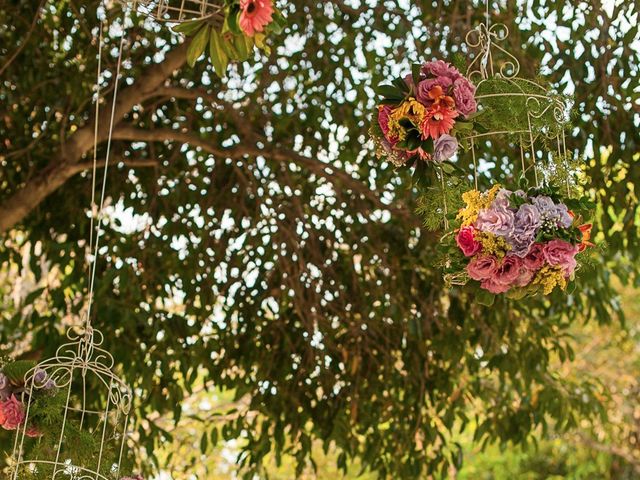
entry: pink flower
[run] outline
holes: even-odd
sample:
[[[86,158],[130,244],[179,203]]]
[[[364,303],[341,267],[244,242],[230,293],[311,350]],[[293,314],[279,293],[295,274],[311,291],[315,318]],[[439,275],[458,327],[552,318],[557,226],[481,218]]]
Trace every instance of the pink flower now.
[[[42,436],[43,434],[35,425],[31,424],[32,425],[29,425],[25,433],[27,437],[33,438],[37,438]]]
[[[5,401],[0,403],[0,410],[1,412],[0,417],[2,420],[2,427],[6,430],[16,430],[23,422],[25,418],[24,408],[21,402],[16,399],[15,395],[11,395],[11,397]]]
[[[520,258],[514,255],[507,255],[503,260],[496,270],[494,279],[496,283],[499,283],[510,287],[515,284],[520,275],[520,270],[521,262]]]
[[[434,60],[436,61],[426,62],[422,67],[422,73],[426,76],[432,76],[439,77],[444,76],[450,78],[453,82],[462,76],[458,69],[457,69],[448,63],[442,60]]]
[[[385,137],[389,142],[394,143],[398,140],[389,137],[389,122],[390,118],[389,117],[393,109],[390,105],[380,105],[378,108],[378,122],[381,129]]]
[[[468,117],[471,114],[477,111],[477,104],[475,98],[476,88],[468,79],[461,77],[454,81],[453,96],[456,103],[456,108],[464,117]]]
[[[423,139],[431,138],[436,139],[442,135],[450,132],[455,123],[454,119],[458,116],[458,112],[442,104],[435,104],[427,113],[421,126]]]
[[[578,246],[575,246],[563,240],[556,239],[548,242],[543,248],[545,258],[548,263],[553,266],[561,266],[567,276],[571,275],[575,269],[577,264],[574,256],[578,253]]]
[[[426,106],[430,106],[433,104],[434,100],[430,93],[435,86],[440,87],[444,93],[452,86],[453,82],[449,77],[441,76],[434,79],[429,79],[419,82],[416,91],[416,99]]]
[[[494,276],[498,263],[496,258],[492,256],[476,256],[467,266],[467,272],[471,278],[478,281],[490,279]]]
[[[136,475],[135,477],[131,477],[127,476],[128,477],[122,477],[122,479],[120,480],[144,480],[144,478],[140,475]]]
[[[494,294],[498,294],[506,292],[510,289],[510,286],[497,282],[492,279],[486,279],[481,282],[481,288],[483,288]]]
[[[240,0],[240,6],[241,12],[239,20],[239,24],[242,31],[248,36],[254,36],[254,33],[263,32],[265,26],[272,22],[274,11],[271,0]]]
[[[523,287],[529,284],[535,275],[536,271],[528,269],[522,261],[519,267],[519,275],[515,281],[515,285],[519,287]]]
[[[531,247],[527,255],[523,258],[523,263],[529,270],[536,271],[540,269],[544,265],[545,261],[544,248],[542,244],[538,243],[534,243]]]
[[[465,226],[460,229],[456,237],[456,242],[462,251],[465,256],[468,257],[475,255],[481,248],[481,243],[477,241],[474,237],[476,229],[472,226]]]

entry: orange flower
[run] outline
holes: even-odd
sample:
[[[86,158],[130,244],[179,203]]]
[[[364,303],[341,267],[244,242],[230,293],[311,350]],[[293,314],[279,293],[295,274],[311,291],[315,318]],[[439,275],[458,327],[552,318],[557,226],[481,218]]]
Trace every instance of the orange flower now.
[[[441,103],[435,104],[428,110],[421,125],[422,135],[424,139],[430,138],[437,139],[442,135],[450,132],[455,123],[455,118],[459,115],[458,112]]]
[[[578,250],[580,252],[584,251],[587,247],[591,247],[596,246],[589,241],[591,237],[592,224],[584,224],[578,227],[582,234],[583,235],[581,244],[579,245]]]

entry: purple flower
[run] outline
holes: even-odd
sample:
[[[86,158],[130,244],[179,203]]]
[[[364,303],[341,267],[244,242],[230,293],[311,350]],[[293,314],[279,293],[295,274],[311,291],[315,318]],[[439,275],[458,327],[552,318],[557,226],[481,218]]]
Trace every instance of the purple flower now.
[[[0,372],[0,401],[5,401],[11,396],[12,392],[12,387],[9,380],[7,376]]]
[[[555,204],[551,198],[546,196],[539,196],[532,199],[533,204],[537,207],[540,213],[542,226],[550,229],[554,229],[558,227],[568,228],[572,223],[572,219],[568,212],[567,207],[563,204]]]
[[[421,70],[424,75],[428,77],[430,76],[439,77],[443,76],[450,78],[454,82],[458,79],[462,77],[461,73],[454,67],[448,63],[442,60],[435,60],[433,61],[427,62],[423,65]]]
[[[53,381],[48,375],[45,370],[39,369],[34,373],[33,379],[35,387],[39,389],[50,390],[55,387],[55,383]]]
[[[523,204],[515,214],[514,223],[514,229],[512,233],[507,239],[508,243],[512,246],[512,252],[519,257],[524,257],[528,254],[530,249],[534,242],[541,220],[540,211],[533,205]]]
[[[429,106],[433,103],[433,99],[429,96],[429,92],[436,86],[440,86],[445,93],[452,86],[453,82],[449,77],[444,76],[440,76],[436,78],[432,78],[420,81],[417,87],[416,94],[416,99],[425,105]]]
[[[463,116],[467,117],[471,114],[477,111],[477,103],[475,99],[476,88],[467,78],[462,77],[455,80],[454,83],[453,95],[456,104],[456,108]]]
[[[458,150],[458,143],[457,139],[447,134],[444,134],[435,141],[434,146],[434,152],[433,157],[434,161],[439,162],[450,159]]]
[[[509,200],[512,193],[511,191],[503,188],[498,191],[495,198],[491,204],[491,208],[497,208],[508,209],[510,205]]]
[[[501,236],[506,237],[510,236],[514,228],[514,213],[510,210],[501,207],[495,208],[491,208],[486,210],[482,210],[479,214],[474,226],[479,230]]]

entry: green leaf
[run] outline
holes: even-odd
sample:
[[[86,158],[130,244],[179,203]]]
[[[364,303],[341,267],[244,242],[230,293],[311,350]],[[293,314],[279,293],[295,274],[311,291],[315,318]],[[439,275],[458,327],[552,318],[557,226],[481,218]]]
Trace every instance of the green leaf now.
[[[194,34],[204,25],[204,20],[202,19],[181,23],[173,27],[173,30],[176,32],[185,34],[186,36],[190,36]]]
[[[239,21],[240,9],[238,4],[231,6],[227,15],[225,21],[227,27],[230,32],[236,35],[241,35],[243,34],[239,26]]]
[[[192,41],[188,48],[187,53],[187,63],[192,67],[194,66],[197,60],[204,51],[206,47],[210,32],[211,32],[211,27],[207,25],[198,32]]]
[[[234,46],[238,54],[238,60],[243,61],[247,60],[250,54],[251,50],[253,46],[253,39],[244,35],[238,35],[234,37]]]
[[[495,300],[495,295],[483,289],[480,289],[477,294],[476,297],[477,302],[482,305],[488,306],[492,306]]]
[[[7,364],[3,367],[2,371],[9,379],[12,383],[20,385],[24,384],[25,376],[30,370],[36,366],[36,362],[31,360],[18,360]]]
[[[219,32],[213,30],[210,37],[209,51],[211,62],[217,75],[223,77],[226,73],[229,59],[223,47],[224,41]]]

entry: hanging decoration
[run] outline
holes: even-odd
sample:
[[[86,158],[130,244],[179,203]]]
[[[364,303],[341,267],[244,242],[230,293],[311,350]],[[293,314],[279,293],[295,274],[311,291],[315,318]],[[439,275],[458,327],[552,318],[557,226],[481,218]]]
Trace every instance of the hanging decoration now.
[[[376,146],[378,156],[387,160],[397,166],[412,167],[423,162],[439,165],[453,157],[458,150],[458,137],[460,132],[469,131],[473,128],[471,121],[478,108],[475,97],[476,87],[453,66],[441,59],[421,64],[413,64],[412,73],[402,78],[397,78],[390,84],[383,84],[378,89],[380,100],[371,130],[371,134]]]
[[[187,54],[188,65],[193,66],[204,52],[219,76],[224,77],[230,62],[248,60],[255,48],[262,50],[267,54],[271,52],[266,40],[269,35],[280,33],[286,24],[284,17],[271,0],[117,0],[126,5],[130,5],[137,11],[158,21],[177,24],[172,29],[192,38]]]
[[[587,198],[575,199],[565,198],[559,189],[551,187],[533,188],[513,192],[495,184],[491,189],[483,193],[475,189],[462,194],[464,205],[457,214],[455,221],[455,246],[451,240],[448,258],[447,275],[450,280],[457,279],[458,283],[468,283],[491,294],[507,294],[514,299],[539,293],[549,294],[557,287],[564,291],[577,266],[576,256],[590,245],[591,224],[583,224],[583,215],[593,206]]]
[[[517,297],[541,293],[547,295],[557,288],[565,290],[581,262],[580,254],[589,246],[590,226],[587,220],[595,205],[582,195],[576,168],[566,147],[565,131],[570,127],[571,99],[550,90],[534,80],[520,77],[520,63],[502,45],[510,34],[506,25],[490,23],[490,4],[487,0],[484,21],[465,36],[470,58],[465,75],[457,68],[439,59],[414,67],[411,74],[379,87],[380,102],[370,130],[378,156],[400,168],[412,167],[413,183],[418,192],[418,213],[423,216],[426,229],[444,231],[441,262],[447,284],[474,286],[485,302],[491,302],[497,293]],[[499,144],[518,152],[516,161],[508,163],[499,173],[506,185],[516,184],[510,189],[496,185],[484,191],[480,184],[486,185],[495,159],[483,160],[477,152],[480,144],[494,146]],[[470,158],[469,170],[461,168],[461,158]]]
[[[102,346],[104,339],[102,333],[92,327],[92,310],[95,287],[96,265],[102,231],[100,225],[104,212],[107,172],[109,164],[115,107],[117,100],[124,40],[124,32],[120,44],[115,77],[100,199],[97,210],[97,221],[91,216],[89,288],[85,317],[82,325],[70,328],[67,333],[69,342],[59,347],[54,357],[35,364],[28,361],[5,361],[0,372],[0,426],[16,433],[12,456],[9,460],[9,480],[54,480],[124,480],[142,477],[124,476],[131,471],[127,452],[127,431],[132,400],[132,390],[114,373],[114,359]],[[91,212],[96,204],[95,193],[97,170],[97,139],[100,99],[100,84],[103,73],[101,61],[105,23],[102,19],[100,27],[95,105],[95,129]],[[94,237],[94,225],[98,229]]]

